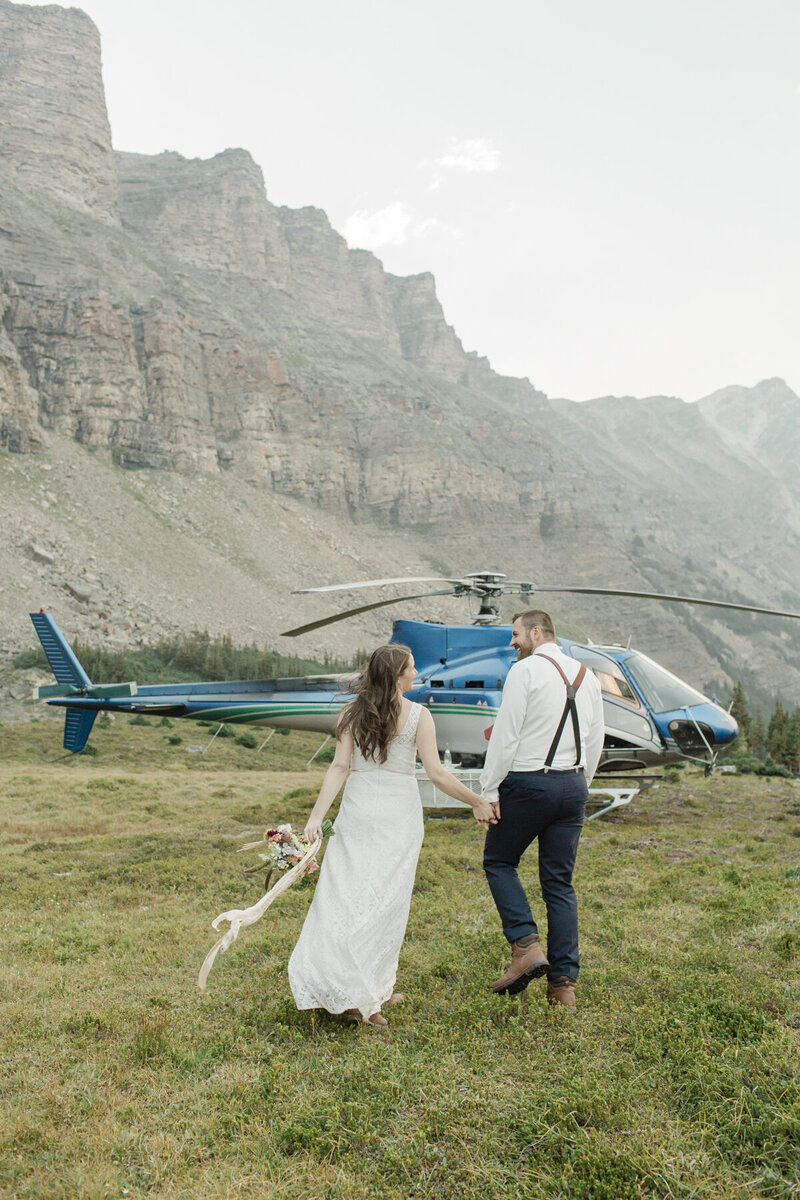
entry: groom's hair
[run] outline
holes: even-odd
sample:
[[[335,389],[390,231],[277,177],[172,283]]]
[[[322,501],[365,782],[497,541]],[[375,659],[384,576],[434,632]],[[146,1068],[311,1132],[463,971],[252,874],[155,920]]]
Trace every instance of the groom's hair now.
[[[554,624],[549,614],[542,610],[530,609],[513,614],[512,623],[520,620],[528,636],[534,626],[539,626],[546,640],[555,640],[556,636]]]

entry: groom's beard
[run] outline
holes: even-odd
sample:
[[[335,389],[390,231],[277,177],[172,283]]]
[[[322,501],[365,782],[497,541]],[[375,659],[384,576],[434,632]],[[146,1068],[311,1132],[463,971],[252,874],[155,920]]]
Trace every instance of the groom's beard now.
[[[517,662],[532,655],[533,651],[533,645],[529,648],[525,648],[519,647],[517,651]]]

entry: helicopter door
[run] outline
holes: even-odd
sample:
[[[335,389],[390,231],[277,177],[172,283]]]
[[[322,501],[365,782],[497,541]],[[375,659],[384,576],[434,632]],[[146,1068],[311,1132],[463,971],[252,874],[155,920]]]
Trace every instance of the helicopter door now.
[[[569,650],[570,655],[593,671],[601,686],[606,734],[606,745],[619,746],[630,746],[645,749],[660,748],[660,744],[652,728],[646,709],[634,692],[617,663],[609,657],[597,651],[578,644],[570,644]]]

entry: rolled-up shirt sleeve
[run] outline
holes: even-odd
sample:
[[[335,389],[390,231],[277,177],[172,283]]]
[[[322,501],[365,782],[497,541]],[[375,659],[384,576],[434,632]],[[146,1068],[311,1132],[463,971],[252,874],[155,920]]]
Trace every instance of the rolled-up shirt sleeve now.
[[[501,706],[490,737],[484,768],[480,777],[483,795],[490,802],[497,801],[499,785],[509,772],[517,751],[528,701],[528,692],[524,673],[516,669],[517,664],[513,664],[509,671],[504,685]]]
[[[585,735],[585,773],[587,784],[591,784],[598,765],[604,742],[605,727],[602,698],[600,686],[592,690],[593,701],[589,727]]]

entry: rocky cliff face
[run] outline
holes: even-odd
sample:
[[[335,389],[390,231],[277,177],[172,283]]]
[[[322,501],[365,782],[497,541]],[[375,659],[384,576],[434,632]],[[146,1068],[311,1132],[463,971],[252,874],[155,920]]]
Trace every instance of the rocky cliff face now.
[[[118,155],[119,221],[102,223],[50,200],[48,214],[64,229],[58,246],[51,245],[44,274],[27,270],[24,226],[6,260],[4,329],[37,400],[37,423],[17,405],[6,404],[3,438],[7,446],[27,444],[36,423],[109,455],[121,467],[211,471],[232,470],[281,491],[332,506],[356,519],[426,522],[482,506],[514,509],[520,489],[529,495],[530,451],[518,455],[522,479],[517,485],[490,420],[484,423],[495,443],[493,472],[459,470],[473,452],[468,415],[486,415],[485,389],[497,380],[489,370],[472,385],[476,366],[444,319],[430,274],[403,280],[387,275],[374,255],[349,249],[320,210],[275,208],[267,199],[260,171],[245,151],[227,151],[204,163],[175,155]],[[447,482],[458,473],[462,481],[457,496]],[[526,384],[530,402],[538,395]]]
[[[115,157],[120,187],[122,219],[127,228],[177,265],[279,288],[285,285],[289,269],[289,250],[279,228],[274,207],[267,203],[262,173],[246,151],[231,150],[207,160],[187,160],[174,152],[151,156],[120,153]]]
[[[710,594],[798,608],[800,505],[796,471],[799,401],[779,380],[751,390],[729,389],[694,407],[675,400],[603,400],[584,405],[550,401],[526,381],[498,377],[483,358],[465,352],[441,310],[431,275],[395,278],[368,252],[351,250],[320,210],[279,208],[269,201],[260,170],[245,150],[227,150],[207,161],[112,152],[107,131],[96,29],[77,9],[31,8],[0,0],[0,443],[15,456],[35,452],[55,470],[69,443],[108,472],[102,491],[119,505],[136,478],[186,480],[185,503],[200,503],[204,480],[238,505],[249,488],[254,536],[268,541],[262,523],[275,501],[297,506],[279,549],[255,571],[255,595],[316,581],[317,567],[302,556],[311,525],[330,520],[334,544],[348,547],[349,564],[326,560],[326,572],[347,577],[502,567],[512,576]],[[734,678],[741,663],[764,687],[800,698],[800,654],[780,630],[659,608],[658,620],[639,606],[578,599],[553,603],[594,640],[630,636],[701,686]],[[0,593],[13,623],[23,602],[18,589]],[[366,621],[350,637],[362,643],[378,628]],[[24,546],[25,520],[19,507],[14,546]],[[262,636],[272,639],[284,623],[270,616]],[[403,568],[387,552],[402,534]],[[209,514],[196,535],[205,540],[216,525]],[[130,589],[121,565],[112,586]],[[173,615],[163,608],[151,620],[169,625]],[[7,501],[17,511],[21,494],[15,484]],[[317,615],[306,598],[293,611]],[[140,507],[123,518],[138,522]]]
[[[0,446],[6,446],[9,450],[20,453],[40,448],[38,396],[29,383],[27,374],[21,362],[17,348],[4,331],[0,328],[0,394],[3,402],[0,408]],[[0,297],[0,319],[8,303],[6,297]]]
[[[0,0],[0,138],[5,166],[14,172],[24,188],[111,222],[117,219],[117,181],[100,66],[100,44],[97,29],[82,11],[51,6],[41,8],[19,5]]]

